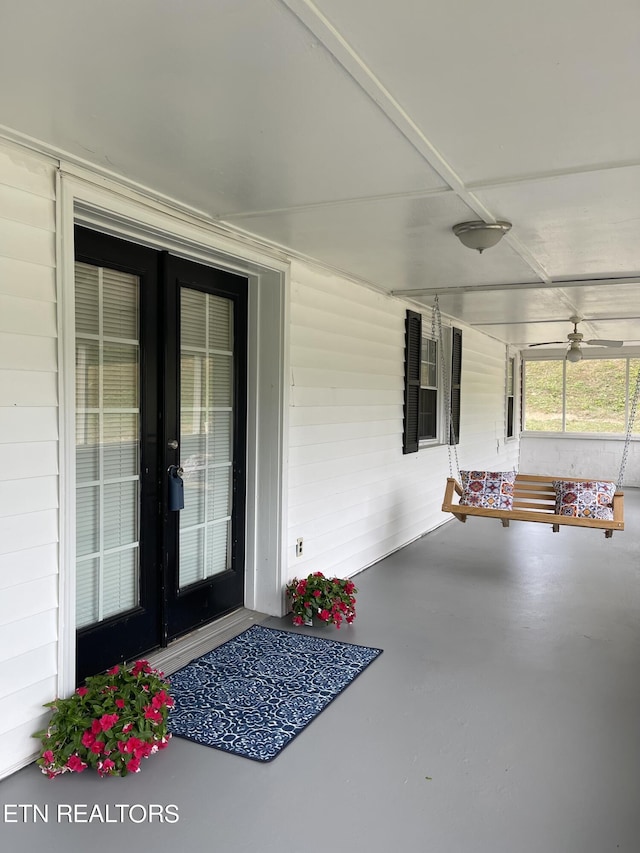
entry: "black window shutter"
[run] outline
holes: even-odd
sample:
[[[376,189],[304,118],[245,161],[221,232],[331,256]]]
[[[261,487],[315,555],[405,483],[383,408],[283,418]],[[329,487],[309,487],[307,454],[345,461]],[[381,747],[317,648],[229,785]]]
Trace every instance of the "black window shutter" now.
[[[451,407],[450,440],[448,443],[458,445],[460,437],[461,383],[462,351],[462,331],[454,327],[452,331],[451,387]]]
[[[417,452],[419,445],[418,433],[419,415],[421,355],[422,321],[421,314],[407,309],[405,324],[405,383],[404,406],[403,454]]]

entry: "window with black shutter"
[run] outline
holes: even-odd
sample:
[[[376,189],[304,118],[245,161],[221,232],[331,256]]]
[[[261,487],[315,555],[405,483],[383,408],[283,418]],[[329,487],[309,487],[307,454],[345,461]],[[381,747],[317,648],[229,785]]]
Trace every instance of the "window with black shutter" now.
[[[442,377],[441,360],[445,355],[440,351],[442,343],[422,333],[422,315],[408,309],[405,324],[405,385],[404,410],[403,453],[412,453],[418,450],[421,442],[437,441],[441,434],[441,426],[445,421],[442,405],[448,405],[439,383]],[[450,443],[457,444],[459,440],[460,420],[462,331],[458,329],[452,329],[452,351],[450,385],[451,402]]]

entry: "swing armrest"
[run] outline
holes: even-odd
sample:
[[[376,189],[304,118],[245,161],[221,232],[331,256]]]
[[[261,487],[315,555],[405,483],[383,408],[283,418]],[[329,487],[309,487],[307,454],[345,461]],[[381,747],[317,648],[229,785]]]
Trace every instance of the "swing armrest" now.
[[[612,503],[613,509],[613,520],[623,525],[624,519],[624,493],[621,491],[616,491],[614,495]]]
[[[453,503],[454,490],[460,498],[464,492],[462,488],[455,478],[448,477],[443,504],[451,506]]]

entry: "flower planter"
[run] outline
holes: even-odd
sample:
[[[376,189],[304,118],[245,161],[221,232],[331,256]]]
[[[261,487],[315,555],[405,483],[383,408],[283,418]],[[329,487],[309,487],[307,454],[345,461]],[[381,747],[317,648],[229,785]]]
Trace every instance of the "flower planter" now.
[[[168,712],[175,702],[168,693],[169,685],[162,673],[152,669],[146,661],[140,660],[130,668],[115,666],[106,673],[91,677],[68,698],[55,700],[44,705],[54,710],[47,729],[33,735],[42,740],[42,752],[37,764],[50,779],[67,772],[82,772],[88,768],[94,768],[100,776],[124,776],[132,772],[139,772],[141,760],[166,747],[170,738],[166,724]]]
[[[311,626],[315,624],[334,624],[338,630],[343,622],[351,624],[356,617],[355,606],[356,600],[354,594],[358,591],[351,580],[325,577],[322,572],[317,572],[300,581],[296,577],[287,585],[286,590],[293,615],[293,623],[300,626],[304,625]]]

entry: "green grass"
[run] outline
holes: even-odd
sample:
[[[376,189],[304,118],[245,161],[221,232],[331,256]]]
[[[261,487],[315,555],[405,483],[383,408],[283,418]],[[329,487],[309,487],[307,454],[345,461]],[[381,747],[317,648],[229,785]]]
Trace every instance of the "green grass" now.
[[[567,363],[566,380],[566,432],[624,433],[626,429],[625,419],[626,389],[626,359],[585,359],[575,364]],[[524,363],[525,377],[525,430],[558,432],[562,430],[563,361],[528,361]],[[632,359],[630,363],[631,384],[630,395],[634,391],[636,373],[640,367],[640,360]]]

